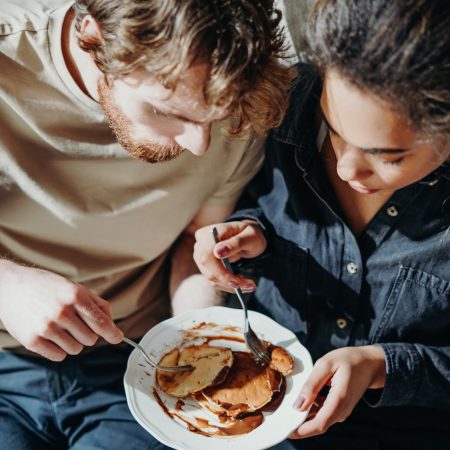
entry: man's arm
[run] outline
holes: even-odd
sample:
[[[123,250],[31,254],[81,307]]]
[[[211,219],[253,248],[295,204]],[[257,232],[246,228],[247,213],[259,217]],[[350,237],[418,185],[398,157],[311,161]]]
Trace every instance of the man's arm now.
[[[213,288],[205,277],[201,275],[193,259],[193,255],[195,240],[194,235],[197,229],[217,223],[223,222],[226,217],[232,213],[235,205],[234,202],[226,205],[206,205],[201,209],[193,220],[181,235],[175,244],[172,250],[169,289],[171,300],[172,313],[176,315],[187,310],[211,306],[219,305],[223,303],[223,294]]]

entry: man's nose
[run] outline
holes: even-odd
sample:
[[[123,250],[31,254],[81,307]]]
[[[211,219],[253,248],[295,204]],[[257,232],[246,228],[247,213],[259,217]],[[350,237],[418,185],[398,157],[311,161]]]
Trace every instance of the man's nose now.
[[[337,172],[340,178],[344,181],[361,181],[370,177],[373,172],[359,149],[346,146],[337,157]]]
[[[179,145],[188,150],[192,152],[194,155],[199,156],[203,155],[208,149],[210,143],[211,137],[211,124],[204,125],[194,124],[186,124],[183,129],[182,133],[178,134],[175,138],[175,140]]]

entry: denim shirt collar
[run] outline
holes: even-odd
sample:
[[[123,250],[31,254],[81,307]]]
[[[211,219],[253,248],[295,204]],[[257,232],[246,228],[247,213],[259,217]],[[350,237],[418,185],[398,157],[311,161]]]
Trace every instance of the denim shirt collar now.
[[[296,84],[291,94],[290,102],[285,117],[281,125],[272,132],[273,139],[281,143],[287,144],[295,147],[295,153],[297,164],[303,172],[307,172],[311,165],[317,155],[316,148],[316,133],[315,114],[319,104],[322,86],[322,81],[319,75],[307,64],[298,64],[298,76]]]

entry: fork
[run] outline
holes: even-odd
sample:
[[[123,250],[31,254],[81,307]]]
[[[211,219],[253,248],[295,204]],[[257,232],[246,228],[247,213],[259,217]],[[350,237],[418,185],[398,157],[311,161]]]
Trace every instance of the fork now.
[[[131,340],[123,336],[123,341],[132,346],[138,349],[142,354],[146,362],[154,368],[162,371],[171,372],[180,372],[191,371],[195,368],[191,365],[171,366],[163,366],[156,363],[152,361],[142,346]]]
[[[247,346],[250,350],[258,363],[271,364],[271,355],[263,343],[252,329],[249,322],[247,306],[243,298],[241,288],[234,288],[235,293],[239,300],[243,310],[245,318],[244,323],[244,335]],[[227,257],[220,260],[225,267],[231,274],[235,274],[231,265]],[[216,244],[221,241],[218,236],[217,228],[213,226],[212,233]]]

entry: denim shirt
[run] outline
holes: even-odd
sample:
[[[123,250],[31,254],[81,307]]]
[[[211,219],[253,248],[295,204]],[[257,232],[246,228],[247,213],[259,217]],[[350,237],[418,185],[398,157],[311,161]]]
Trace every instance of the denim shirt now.
[[[317,128],[314,119],[319,103],[322,81],[306,64],[299,67],[301,75],[292,96],[289,109],[282,125],[271,133],[267,140],[265,165],[249,187],[243,206],[231,219],[250,218],[258,221],[265,231],[268,242],[267,251],[261,256],[242,264],[242,271],[259,279],[252,306],[261,310],[295,333],[315,359],[336,348],[378,343],[385,352],[387,372],[386,385],[375,400],[365,399],[372,406],[393,406],[424,407],[450,412],[450,190],[449,167],[446,163],[425,179],[398,190],[378,212],[359,236],[355,236],[346,222],[326,173],[316,144]]]

